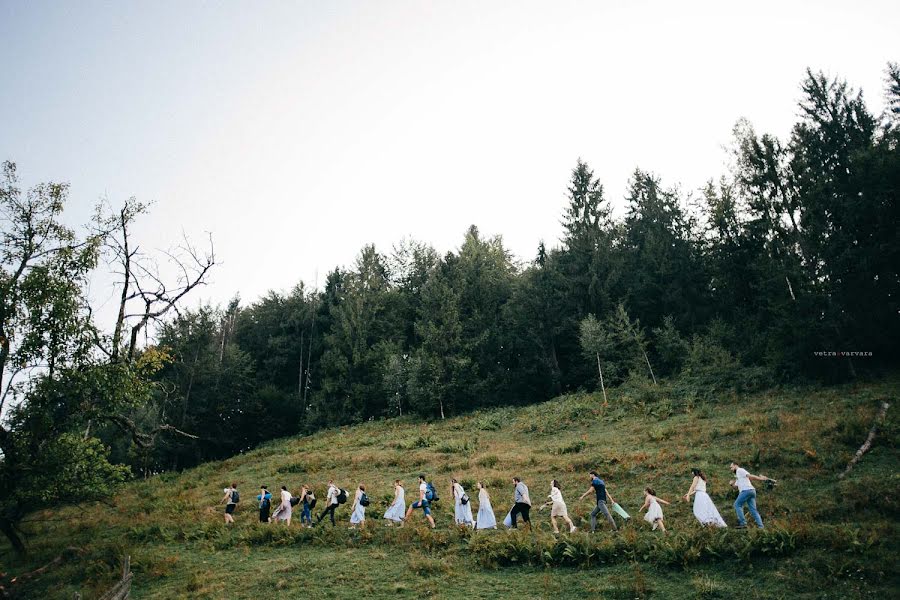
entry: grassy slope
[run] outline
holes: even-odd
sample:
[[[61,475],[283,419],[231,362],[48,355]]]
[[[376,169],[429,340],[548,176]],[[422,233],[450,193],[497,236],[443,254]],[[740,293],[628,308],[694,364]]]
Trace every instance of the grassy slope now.
[[[898,593],[896,516],[900,505],[896,405],[879,442],[845,482],[835,478],[866,435],[880,398],[896,399],[900,384],[894,379],[868,385],[771,391],[746,397],[722,397],[715,404],[693,401],[670,387],[653,394],[619,390],[606,410],[593,395],[570,396],[519,410],[499,409],[428,424],[403,419],[369,423],[271,443],[242,456],[126,485],[110,507],[66,508],[38,515],[28,527],[32,555],[23,563],[0,545],[0,569],[16,572],[41,564],[67,545],[86,548],[79,561],[53,571],[25,591],[27,596],[69,598],[78,589],[89,599],[116,577],[117,556],[129,552],[136,575],[133,598],[257,598],[264,594],[302,592],[308,598],[339,598],[355,592],[370,597],[496,598],[515,593],[517,598],[652,597],[671,598],[728,597],[737,585],[754,597],[883,597]],[[573,539],[619,553],[599,567],[583,559],[578,567],[550,566],[555,557],[547,513],[534,513],[540,533],[480,532],[474,535],[453,530],[447,480],[456,475],[469,490],[476,479],[487,480],[499,519],[510,506],[510,477],[517,473],[529,484],[534,501],[543,497],[551,477],[560,479],[572,516],[583,527],[592,503],[576,499],[587,485],[583,473],[594,466],[605,474],[612,494],[636,517],[619,535],[576,533]],[[423,529],[419,514],[414,527],[387,529],[375,518],[366,531],[348,531],[349,506],[341,507],[342,527],[305,531],[294,524],[289,531],[255,523],[253,495],[259,483],[296,488],[309,481],[321,495],[330,476],[348,490],[365,481],[373,499],[370,516],[381,516],[395,477],[404,478],[410,496],[419,471],[427,472],[442,492],[436,534]],[[726,464],[732,457],[781,481],[776,491],[760,491],[758,502],[769,533],[797,539],[795,549],[751,557],[691,555],[690,544],[753,544],[762,539],[758,532],[729,529],[718,538],[696,526],[689,504],[678,501],[690,485],[689,467],[698,466],[708,472],[711,495],[730,526],[735,523]],[[674,505],[664,508],[672,535],[664,542],[640,518],[641,489],[649,484]],[[234,529],[223,526],[217,501],[229,481],[238,480],[243,496]],[[550,548],[523,566],[503,566],[509,548]]]

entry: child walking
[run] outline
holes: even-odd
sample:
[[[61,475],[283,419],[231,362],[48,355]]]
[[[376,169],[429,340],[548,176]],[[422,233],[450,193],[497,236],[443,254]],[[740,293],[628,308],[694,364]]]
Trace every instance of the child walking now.
[[[653,530],[657,530],[657,525],[665,535],[666,532],[663,513],[659,503],[669,505],[669,502],[657,497],[653,488],[647,487],[645,490],[645,501],[640,510],[647,509],[647,513],[643,519],[652,524]]]

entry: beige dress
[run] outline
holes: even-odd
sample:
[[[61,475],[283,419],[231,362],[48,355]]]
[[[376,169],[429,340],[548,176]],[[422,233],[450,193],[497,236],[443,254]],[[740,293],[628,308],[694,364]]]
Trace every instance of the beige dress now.
[[[552,502],[551,513],[551,517],[567,517],[567,507],[559,489],[555,487],[551,487],[550,495],[549,496]]]

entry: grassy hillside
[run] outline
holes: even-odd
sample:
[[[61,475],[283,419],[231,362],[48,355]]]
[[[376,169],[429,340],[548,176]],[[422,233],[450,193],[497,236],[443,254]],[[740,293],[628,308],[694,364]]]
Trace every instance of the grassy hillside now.
[[[84,549],[77,559],[53,570],[24,590],[25,597],[70,598],[77,589],[90,599],[116,578],[119,556],[130,553],[135,574],[134,598],[255,598],[277,593],[324,599],[361,595],[371,598],[682,598],[739,596],[764,598],[885,597],[900,593],[897,569],[900,496],[897,406],[893,406],[876,445],[845,481],[836,478],[865,437],[881,399],[896,400],[900,382],[895,379],[867,385],[781,390],[743,396],[727,394],[709,400],[675,387],[619,389],[605,409],[595,395],[573,395],[521,409],[498,409],[427,424],[399,418],[322,432],[312,436],[274,441],[245,455],[126,485],[110,504],[63,508],[34,515],[26,526],[32,555],[23,561],[0,545],[0,571],[21,572],[46,562],[67,545]],[[537,532],[471,532],[454,529],[447,481],[455,475],[469,491],[480,478],[488,483],[499,520],[511,504],[510,476],[519,475],[528,483],[535,503],[545,495],[551,478],[559,478],[573,519],[583,528],[593,503],[576,499],[587,486],[584,472],[595,467],[605,476],[611,492],[635,517],[621,532],[552,536],[547,512],[532,512]],[[253,496],[259,484],[297,489],[310,482],[321,497],[330,476],[348,490],[366,482],[373,500],[368,529],[348,530],[349,504],[340,509],[341,525],[310,530],[257,524]],[[425,529],[419,512],[410,527],[385,528],[379,518],[390,498],[393,478],[403,478],[411,497],[418,472],[426,472],[441,490],[436,532]],[[727,464],[732,458],[781,481],[776,490],[759,490],[758,501],[767,529],[736,531]],[[701,530],[681,496],[687,491],[694,465],[708,472],[710,493],[730,527],[724,531]],[[638,512],[646,484],[674,504],[664,508],[670,536],[651,531]],[[243,493],[235,527],[225,527],[218,504],[224,487],[234,479]]]

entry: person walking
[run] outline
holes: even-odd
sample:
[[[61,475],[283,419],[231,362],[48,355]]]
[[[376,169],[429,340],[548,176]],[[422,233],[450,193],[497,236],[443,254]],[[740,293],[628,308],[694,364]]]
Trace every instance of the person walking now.
[[[578,498],[582,500],[586,497],[593,491],[596,497],[596,505],[590,514],[591,532],[595,532],[597,527],[597,515],[602,513],[615,532],[618,529],[610,513],[606,503],[608,497],[611,503],[615,501],[608,494],[608,493],[604,482],[596,471],[590,471],[589,475],[591,482],[590,487]]]
[[[751,474],[745,469],[741,468],[737,463],[731,461],[730,470],[735,474],[736,479],[730,483],[740,491],[734,505],[734,507],[738,522],[737,528],[742,529],[746,528],[746,521],[743,509],[744,505],[746,505],[758,528],[763,529],[764,525],[756,505],[756,491],[750,480],[763,481],[776,481],[763,475],[758,476]]]
[[[567,507],[562,496],[559,481],[553,478],[551,484],[548,502],[541,506],[539,510],[542,510],[548,506],[551,506],[551,523],[555,534],[559,533],[556,517],[562,518],[569,526],[569,532],[572,533],[577,529],[567,513]]]
[[[351,529],[364,526],[365,518],[365,509],[369,502],[367,494],[365,492],[365,485],[361,483],[355,493],[354,500],[351,509],[351,518],[350,516]]]
[[[455,511],[455,522],[459,525],[466,525],[472,527],[474,526],[474,520],[472,513],[470,499],[459,482],[454,477],[451,481],[451,492],[454,499]]]
[[[301,525],[312,526],[311,512],[316,500],[314,495],[308,485],[304,484],[301,488],[301,494],[300,496],[302,509],[301,514]]]
[[[704,526],[718,527],[723,528],[727,526],[707,492],[707,482],[705,474],[699,468],[694,468],[692,471],[693,478],[691,486],[687,494],[683,497],[685,501],[689,501],[691,495],[694,494],[693,513],[699,522]]]
[[[260,493],[256,497],[258,502],[259,514],[259,522],[263,523],[267,523],[270,521],[271,493],[267,490],[267,486],[263,485],[260,489]]]
[[[411,504],[406,513],[405,521],[408,521],[414,509],[422,508],[424,515],[433,530],[435,527],[435,523],[430,511],[430,501],[428,500],[429,488],[424,474],[420,474],[418,478],[419,484],[419,500]]]
[[[524,523],[531,529],[529,512],[531,508],[531,501],[528,489],[525,483],[518,476],[512,479],[514,486],[514,505],[510,513],[511,524],[511,528],[517,529],[517,518],[520,513]]]
[[[316,523],[319,524],[327,513],[329,515],[333,527],[336,525],[335,520],[335,511],[339,504],[339,497],[340,491],[334,484],[333,480],[329,480],[328,485],[328,489],[326,497],[326,507],[318,516]]]
[[[476,529],[497,529],[497,522],[492,507],[489,494],[483,482],[478,482],[477,486],[479,490],[478,496],[479,502],[479,506],[475,526]]]
[[[292,496],[285,486],[281,486],[280,496],[281,500],[280,504],[273,514],[272,517],[273,520],[282,522],[289,526],[291,522],[292,514],[292,507],[291,502]]]
[[[239,494],[236,483],[232,483],[230,488],[224,488],[224,495],[222,501],[225,505],[225,510],[224,517],[225,523],[229,523],[233,524],[234,520],[233,516],[236,506],[239,501]]]
[[[665,535],[666,532],[663,514],[661,507],[658,503],[669,505],[669,502],[657,497],[653,488],[647,487],[645,490],[645,501],[639,510],[647,509],[647,513],[643,519],[652,524],[652,529],[656,530],[658,526]]]
[[[402,481],[397,478],[394,482],[394,498],[391,504],[385,513],[383,518],[387,521],[386,525],[390,527],[394,523],[402,523],[406,509],[405,500],[405,491],[402,485]]]

